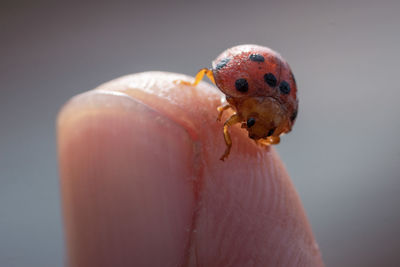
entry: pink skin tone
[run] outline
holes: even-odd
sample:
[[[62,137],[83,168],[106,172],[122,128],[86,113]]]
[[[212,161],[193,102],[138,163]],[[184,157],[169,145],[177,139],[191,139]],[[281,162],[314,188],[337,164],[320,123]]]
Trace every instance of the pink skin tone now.
[[[226,148],[222,133],[222,122],[216,122],[217,111],[222,95],[215,87],[203,82],[195,87],[174,84],[173,80],[191,80],[188,76],[159,72],[149,72],[123,77],[105,84],[93,90],[75,97],[65,105],[58,118],[58,142],[64,217],[68,252],[67,257],[68,266],[276,266],[323,266],[320,253],[299,198],[281,161],[274,148],[263,148],[256,145],[247,135],[247,131],[238,125],[230,128],[233,144],[229,158],[224,163],[218,159]],[[228,110],[221,121],[232,115]]]

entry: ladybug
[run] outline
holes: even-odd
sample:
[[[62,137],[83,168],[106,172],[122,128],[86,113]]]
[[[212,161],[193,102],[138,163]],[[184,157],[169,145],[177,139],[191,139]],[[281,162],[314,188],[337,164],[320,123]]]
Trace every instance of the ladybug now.
[[[298,109],[297,89],[294,76],[287,62],[276,52],[269,48],[256,45],[239,45],[226,50],[213,61],[211,69],[203,68],[196,75],[194,82],[180,81],[181,84],[192,85],[197,85],[205,75],[226,95],[227,104],[219,107],[217,120],[220,121],[224,111],[232,108],[235,112],[224,124],[223,132],[226,145],[226,150],[220,159],[223,161],[229,156],[232,143],[228,128],[234,124],[241,123],[241,127],[246,129],[250,138],[260,145],[270,145],[280,143],[280,135],[290,132],[296,120]]]

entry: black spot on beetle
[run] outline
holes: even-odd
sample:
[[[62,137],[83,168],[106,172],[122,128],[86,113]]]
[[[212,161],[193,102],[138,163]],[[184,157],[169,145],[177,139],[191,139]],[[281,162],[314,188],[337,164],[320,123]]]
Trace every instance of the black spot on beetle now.
[[[256,62],[264,62],[265,60],[263,56],[259,54],[251,54],[249,57],[250,60]]]
[[[248,128],[252,127],[255,123],[256,122],[254,118],[252,118],[252,117],[248,119],[246,123]]]
[[[275,87],[277,83],[277,80],[275,76],[271,73],[268,73],[264,75],[264,81],[271,87]]]
[[[219,70],[227,65],[230,60],[230,58],[224,58],[222,59],[218,62],[216,66],[216,70]]]
[[[282,81],[279,86],[280,92],[283,94],[289,94],[290,92],[290,86],[288,82],[284,81]]]
[[[244,79],[240,78],[242,79],[237,79],[235,82],[235,86],[237,90],[243,93],[248,91],[248,83],[246,79]]]
[[[290,117],[290,119],[292,122],[296,119],[298,112],[299,111],[295,110]]]

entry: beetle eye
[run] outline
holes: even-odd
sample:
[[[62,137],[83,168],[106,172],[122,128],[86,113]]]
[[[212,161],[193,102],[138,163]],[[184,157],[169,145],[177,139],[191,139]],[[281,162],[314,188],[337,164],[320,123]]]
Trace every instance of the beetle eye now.
[[[271,128],[267,134],[267,137],[271,136],[274,132],[275,130],[275,128],[272,129]]]
[[[248,128],[252,127],[255,123],[256,122],[254,118],[249,118],[247,121],[247,126]]]

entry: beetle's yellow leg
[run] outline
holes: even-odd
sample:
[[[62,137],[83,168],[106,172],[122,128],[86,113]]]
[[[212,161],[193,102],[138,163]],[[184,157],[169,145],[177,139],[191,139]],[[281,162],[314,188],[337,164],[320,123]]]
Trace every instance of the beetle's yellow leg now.
[[[233,107],[229,104],[225,104],[227,105],[220,106],[217,108],[218,114],[217,121],[221,121],[221,117],[222,117],[224,111],[230,108],[231,108]]]
[[[271,145],[279,144],[280,142],[280,137],[278,136],[270,136],[265,139],[261,139],[257,140],[257,142],[258,144],[266,146]]]
[[[205,74],[210,80],[214,85],[215,83],[215,81],[212,70],[206,69],[205,70]]]
[[[194,82],[190,82],[182,80],[177,80],[176,82],[180,84],[196,86],[203,78],[205,74],[215,85],[215,81],[213,75],[212,70],[206,69],[208,68],[204,68],[200,70],[196,75]]]
[[[223,132],[226,145],[227,146],[225,151],[223,155],[221,156],[220,160],[224,161],[224,159],[228,157],[230,153],[231,145],[232,147],[232,142],[228,129],[231,126],[237,123],[240,123],[241,120],[239,115],[235,114],[233,114],[224,124]]]

